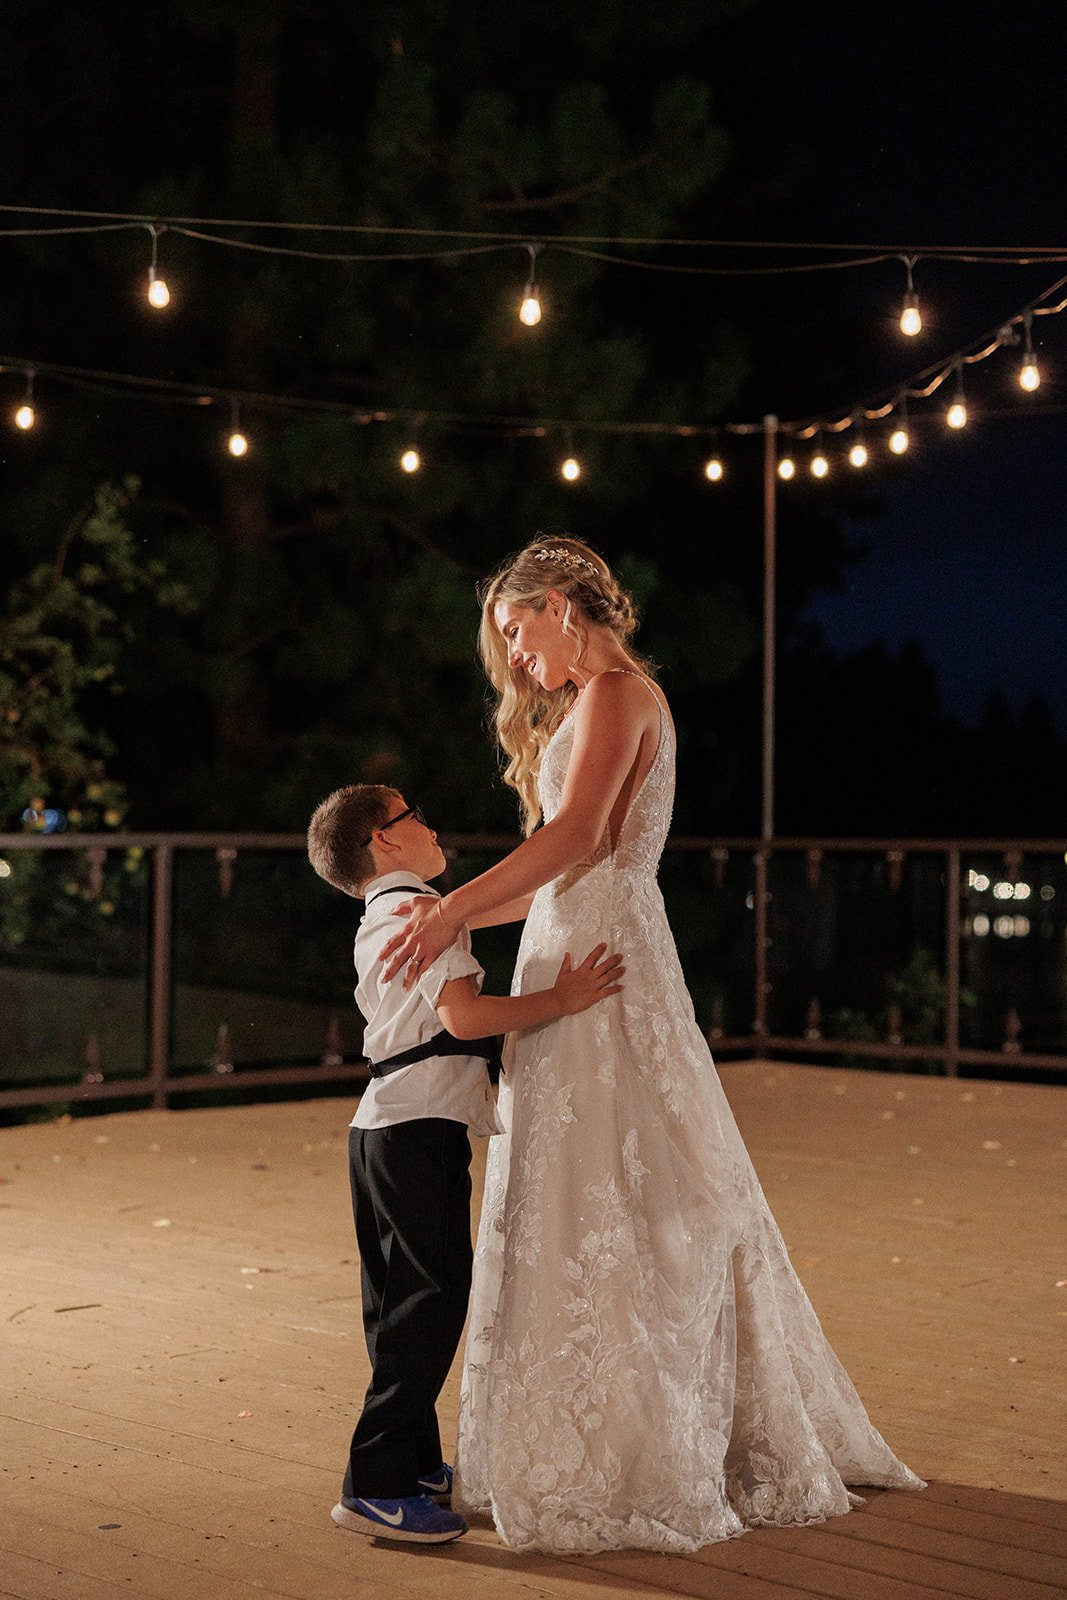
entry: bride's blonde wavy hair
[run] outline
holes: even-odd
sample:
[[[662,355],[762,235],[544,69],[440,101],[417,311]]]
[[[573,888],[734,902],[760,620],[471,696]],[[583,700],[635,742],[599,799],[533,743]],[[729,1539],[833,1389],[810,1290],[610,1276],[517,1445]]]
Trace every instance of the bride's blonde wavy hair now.
[[[549,591],[558,591],[566,600],[561,629],[574,643],[573,665],[579,665],[587,645],[589,625],[609,627],[638,672],[654,676],[654,669],[629,644],[638,622],[635,604],[613,575],[605,560],[584,542],[568,537],[541,537],[510,558],[478,589],[482,608],[479,632],[479,654],[497,698],[491,721],[506,759],[504,779],[520,796],[527,836],[542,818],[535,782],[544,749],[578,696],[571,682],[554,691],[545,691],[523,670],[509,666],[507,644],[494,619],[494,607],[501,602],[543,611]]]

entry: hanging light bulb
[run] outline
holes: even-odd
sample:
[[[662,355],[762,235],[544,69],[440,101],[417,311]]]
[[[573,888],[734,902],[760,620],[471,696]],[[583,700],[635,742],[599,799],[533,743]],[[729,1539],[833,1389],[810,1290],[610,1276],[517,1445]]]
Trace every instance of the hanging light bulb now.
[[[724,476],[724,468],[721,459],[717,457],[712,457],[705,463],[704,470],[704,474],[708,481],[713,482],[721,482]]]
[[[248,454],[250,447],[250,441],[240,427],[239,406],[237,400],[231,400],[231,425],[229,434],[226,441],[227,449],[233,458],[242,458]]]
[[[1025,391],[1033,393],[1039,386],[1041,378],[1032,346],[1031,317],[1027,315],[1024,322],[1025,332],[1025,344],[1023,360],[1018,377],[1019,384]]]
[[[955,398],[946,411],[946,424],[954,430],[959,430],[966,426],[968,419],[968,414],[964,396],[962,380],[962,365],[956,364],[956,391]]]
[[[409,447],[400,456],[399,463],[403,472],[410,475],[416,473],[421,467],[421,458],[419,453],[416,449]]]
[[[560,473],[567,482],[575,482],[581,475],[581,466],[578,460],[573,456],[569,456],[561,463]]]
[[[156,309],[162,309],[168,306],[171,298],[169,288],[165,280],[158,276],[154,267],[150,269],[147,296],[150,305]]]
[[[905,453],[909,447],[910,440],[908,430],[902,423],[891,433],[888,442],[890,451],[898,456]]]
[[[812,458],[810,464],[810,469],[813,476],[819,479],[825,478],[829,472],[829,461],[823,452],[820,449]]]
[[[147,300],[154,309],[164,309],[170,304],[171,296],[167,282],[159,275],[157,258],[158,250],[158,238],[162,228],[152,224],[148,224],[152,242],[152,256],[148,274]]]
[[[916,294],[912,293],[906,299],[900,320],[901,331],[908,337],[915,337],[922,330],[922,321]]]
[[[520,320],[528,327],[536,326],[542,319],[542,307],[536,283],[536,260],[540,245],[526,244],[530,255],[530,264],[529,275],[519,312]]]
[[[34,371],[26,370],[26,387],[23,400],[13,413],[13,420],[17,428],[24,432],[32,429],[36,421],[36,412],[33,403],[33,389]]]
[[[796,472],[796,465],[793,457],[785,456],[778,463],[777,469],[779,477],[786,481],[793,479]]]
[[[912,271],[916,258],[904,258],[907,274],[907,287],[899,323],[902,333],[909,337],[915,337],[922,329],[922,319],[912,277]]]
[[[858,440],[850,449],[848,458],[851,465],[855,468],[862,468],[868,463],[869,457],[868,449],[862,441]]]

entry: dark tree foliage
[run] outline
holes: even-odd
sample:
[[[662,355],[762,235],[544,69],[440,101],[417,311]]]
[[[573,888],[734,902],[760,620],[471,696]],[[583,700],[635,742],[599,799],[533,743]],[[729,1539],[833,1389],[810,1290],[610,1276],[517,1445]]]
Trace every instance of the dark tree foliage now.
[[[140,303],[148,234],[6,244],[7,348],[47,359],[341,400],[353,408],[615,419],[712,420],[732,398],[745,363],[729,323],[648,281],[637,284],[583,256],[543,255],[545,322],[529,331],[515,319],[529,232],[662,235],[690,228],[722,181],[732,148],[709,82],[685,71],[742,6],[665,4],[639,16],[629,4],[592,3],[562,38],[556,8],[413,3],[339,9],[269,1],[255,5],[179,5],[161,28],[128,31],[120,16],[61,5],[26,20],[5,66],[3,188],[13,197],[161,213],[506,230],[520,237],[510,254],[344,266],[235,253],[163,235],[163,262],[175,299],[162,317]],[[756,641],[749,563],[726,550],[698,484],[699,452],[594,434],[579,440],[588,483],[569,490],[554,471],[567,440],[487,437],[425,423],[416,431],[245,407],[252,452],[238,463],[219,451],[228,418],[218,410],[135,407],[50,389],[40,381],[40,427],[8,445],[13,481],[4,498],[12,567],[54,544],[76,498],[100,475],[136,470],[144,484],[140,514],[149,551],[193,599],[192,615],[155,620],[123,649],[124,698],[105,717],[138,824],[299,826],[322,791],[353,776],[391,779],[425,798],[451,827],[511,823],[511,804],[491,782],[495,759],[481,728],[484,688],[473,655],[476,579],[536,531],[566,528],[589,538],[628,574],[649,614],[644,644],[663,664],[697,749],[715,694],[750,658]],[[415,479],[397,473],[397,455],[415,437],[426,467]]]
[[[769,60],[767,26],[802,28],[804,9],[755,0],[594,1],[566,13],[544,0],[494,8],[461,0],[405,0],[341,8],[302,0],[187,0],[131,24],[126,10],[57,3],[23,13],[0,62],[0,191],[7,200],[172,215],[509,231],[513,249],[469,258],[339,264],[263,256],[163,234],[161,259],[175,298],[163,315],[144,305],[147,232],[0,243],[0,353],[341,402],[341,415],[281,415],[253,402],[241,412],[253,449],[242,462],[225,456],[226,407],[139,405],[38,380],[40,423],[28,436],[3,435],[0,570],[14,584],[59,550],[67,526],[100,484],[140,479],[135,530],[142,558],[183,604],[122,618],[109,667],[123,695],[74,697],[87,743],[128,792],[134,826],[299,828],[324,791],[357,777],[398,783],[449,828],[512,827],[515,815],[483,728],[484,686],[474,655],[475,581],[536,532],[568,530],[588,539],[622,569],[646,612],[641,644],[662,667],[683,740],[677,828],[751,831],[758,816],[759,465],[754,448],[718,492],[701,480],[702,441],[575,434],[586,474],[571,488],[557,477],[566,432],[506,438],[496,428],[441,426],[433,414],[713,423],[740,403],[753,415],[782,377],[804,389],[818,352],[823,385],[838,381],[805,314],[769,319],[760,292],[629,269],[545,248],[538,263],[546,317],[529,330],[515,316],[529,261],[523,240],[551,235],[758,236],[769,222],[799,233],[817,156],[790,128],[784,49]],[[839,584],[848,556],[838,522],[810,496],[783,510],[781,552],[783,646],[815,587]],[[400,253],[427,248],[420,240],[278,233],[270,243]],[[789,781],[778,810],[783,826],[873,825],[873,813],[792,806],[799,787]],[[417,428],[353,420],[380,409],[426,414]],[[396,459],[414,441],[425,468],[406,479]],[[71,803],[57,772],[50,803]],[[893,693],[915,687],[903,667]]]

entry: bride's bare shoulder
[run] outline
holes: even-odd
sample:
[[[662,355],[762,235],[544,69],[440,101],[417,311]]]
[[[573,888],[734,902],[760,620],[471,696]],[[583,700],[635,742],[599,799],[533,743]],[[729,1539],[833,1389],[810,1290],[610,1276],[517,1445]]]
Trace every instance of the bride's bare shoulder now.
[[[600,673],[590,679],[577,702],[576,713],[585,720],[622,719],[628,722],[644,722],[657,706],[667,710],[663,694],[650,679],[637,672],[620,669],[612,669]]]

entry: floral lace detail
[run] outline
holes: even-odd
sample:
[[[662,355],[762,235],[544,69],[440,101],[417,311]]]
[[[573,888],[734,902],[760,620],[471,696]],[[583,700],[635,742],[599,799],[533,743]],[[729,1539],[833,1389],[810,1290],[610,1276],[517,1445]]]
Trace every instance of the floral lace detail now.
[[[527,920],[516,969],[515,993],[551,983],[565,949],[580,959],[600,939],[627,954],[626,989],[618,999],[512,1038],[499,1101],[507,1133],[490,1141],[463,1386],[454,1503],[463,1510],[491,1511],[502,1536],[512,1547],[560,1551],[637,1547],[685,1553],[759,1523],[800,1524],[847,1512],[853,1500],[844,1483],[921,1487],[872,1426],[852,1384],[831,1349],[790,1263],[695,1020],[654,874],[670,823],[674,748],[663,711],[659,747],[614,844],[606,836],[587,859],[539,892]],[[538,785],[546,819],[558,810],[574,728],[565,720],[545,751]]]

